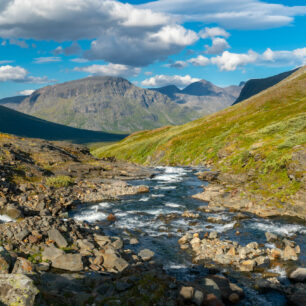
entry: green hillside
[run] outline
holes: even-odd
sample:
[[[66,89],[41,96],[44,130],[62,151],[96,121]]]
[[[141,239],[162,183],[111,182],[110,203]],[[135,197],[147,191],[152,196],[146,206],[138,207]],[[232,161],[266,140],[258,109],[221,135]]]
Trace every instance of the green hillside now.
[[[258,94],[247,100],[214,114],[181,126],[166,127],[151,131],[138,132],[116,144],[98,149],[92,152],[98,156],[115,156],[120,159],[127,160],[143,164],[186,165],[210,165],[226,173],[231,173],[240,175],[247,174],[252,177],[252,183],[248,185],[249,190],[280,201],[289,200],[290,196],[296,193],[303,183],[303,172],[306,137],[306,68],[303,67],[286,79],[265,91]]]
[[[58,124],[57,124],[40,119],[0,106],[0,133],[5,133],[12,134],[23,137],[39,138],[48,140],[69,141],[76,143],[81,143],[104,142],[120,140],[127,135],[111,134],[73,128]]]

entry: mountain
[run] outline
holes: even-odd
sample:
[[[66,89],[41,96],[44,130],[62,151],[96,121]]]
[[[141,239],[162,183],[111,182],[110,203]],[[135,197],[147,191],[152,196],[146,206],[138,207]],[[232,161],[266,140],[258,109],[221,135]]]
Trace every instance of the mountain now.
[[[9,106],[7,107],[12,107],[13,104],[15,107],[19,104],[26,98],[29,96],[25,95],[20,95],[18,96],[9,97],[1,99],[0,100],[0,105]]]
[[[105,142],[110,141],[117,141],[125,137],[126,135],[111,134],[100,132],[79,129],[68,127],[63,125],[57,124],[33,117],[2,106],[0,106],[0,133],[5,133],[12,134],[23,137],[39,138],[49,140],[62,140],[69,141],[77,143]]]
[[[159,92],[163,94],[168,96],[169,98],[174,99],[176,93],[180,93],[181,91],[177,86],[173,85],[170,85],[159,88],[150,88],[150,90],[158,91]]]
[[[239,95],[242,88],[242,86],[230,86],[225,88],[219,87],[205,80],[203,80],[196,82],[192,83],[182,90],[174,85],[169,85],[164,87],[158,88],[151,88],[151,90],[157,91],[166,95],[173,101],[179,104],[187,107],[192,109],[197,112],[197,118],[206,115],[210,114],[223,109],[233,104]]]
[[[286,78],[296,71],[298,69],[293,70],[269,77],[260,79],[252,79],[246,82],[239,96],[233,104],[233,105],[236,104],[253,96],[268,88],[273,86],[280,82],[284,79]]]
[[[306,65],[276,85],[242,102],[216,113],[181,126],[161,128],[157,130],[140,132],[133,134],[117,144],[112,145],[98,149],[93,153],[99,156],[115,156],[116,158],[144,164],[173,165],[209,165],[229,175],[234,184],[234,177],[244,181],[247,194],[251,194],[255,203],[268,203],[273,206],[296,211],[305,211],[305,188],[306,147]],[[284,203],[288,204],[285,208]]]
[[[14,109],[36,117],[73,127],[99,131],[104,131],[118,133],[128,133],[143,129],[151,129],[160,127],[164,125],[172,125],[185,123],[197,117],[194,111],[178,104],[172,101],[166,96],[158,92],[140,88],[135,86],[125,79],[117,77],[91,77],[83,79],[45,87],[38,90],[24,100],[18,105]]]

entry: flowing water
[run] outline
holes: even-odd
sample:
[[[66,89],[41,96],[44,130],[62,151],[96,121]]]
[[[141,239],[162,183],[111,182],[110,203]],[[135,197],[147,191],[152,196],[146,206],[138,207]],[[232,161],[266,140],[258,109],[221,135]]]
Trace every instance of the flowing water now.
[[[291,219],[278,218],[270,219],[264,219],[250,214],[248,219],[235,221],[235,213],[227,210],[216,213],[207,213],[199,211],[197,207],[205,205],[205,202],[193,199],[192,195],[203,191],[202,185],[208,185],[196,177],[195,173],[204,169],[196,168],[162,167],[157,167],[155,178],[129,182],[134,185],[146,185],[150,187],[150,193],[127,197],[111,202],[105,202],[88,206],[82,205],[70,215],[76,219],[103,225],[110,212],[116,216],[116,222],[105,228],[108,235],[117,235],[124,238],[128,247],[136,252],[145,248],[149,248],[155,252],[155,260],[161,262],[166,270],[171,274],[183,280],[193,281],[207,273],[206,268],[192,265],[190,254],[179,249],[178,239],[187,232],[196,233],[203,233],[217,230],[221,238],[236,241],[243,245],[254,241],[265,244],[267,248],[274,246],[265,242],[265,232],[271,232],[280,236],[289,237],[302,247],[298,265],[306,266],[306,225]],[[245,286],[245,280],[243,275],[238,273],[234,276],[243,287],[246,293],[246,297],[240,305],[259,305],[263,303],[267,305],[285,305],[285,301],[280,294],[272,294],[260,295],[249,287]],[[186,219],[180,216],[186,210],[200,214],[199,219]],[[279,273],[279,280],[286,282],[286,271],[278,267],[270,271]],[[139,245],[129,245],[129,241],[133,236],[139,240]],[[210,216],[220,219],[221,223],[212,223],[207,220]],[[165,220],[164,215],[177,214],[174,218]],[[240,234],[236,235],[238,229]]]

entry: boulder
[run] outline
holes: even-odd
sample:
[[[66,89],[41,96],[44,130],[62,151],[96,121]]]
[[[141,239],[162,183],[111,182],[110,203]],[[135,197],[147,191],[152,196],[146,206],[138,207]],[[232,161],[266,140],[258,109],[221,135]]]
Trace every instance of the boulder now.
[[[294,270],[294,271],[289,274],[289,279],[295,282],[306,282],[306,268],[298,267],[298,268]]]
[[[266,239],[268,242],[274,242],[278,239],[277,235],[274,234],[269,232],[267,232],[265,233]]]
[[[50,240],[54,241],[57,245],[58,247],[63,248],[68,246],[68,244],[66,240],[60,232],[56,229],[52,229],[48,231],[48,235]]]
[[[65,254],[57,257],[52,260],[52,267],[64,270],[71,271],[75,272],[83,270],[84,267],[83,266],[82,258],[81,254]]]
[[[25,274],[32,273],[34,272],[34,268],[31,262],[24,258],[20,257],[18,257],[15,263],[12,273],[17,274]]]
[[[62,250],[54,247],[55,246],[49,246],[51,247],[46,247],[42,253],[42,259],[44,260],[48,260],[52,261],[57,257],[65,254],[66,253]]]
[[[183,286],[182,288],[181,286],[180,292],[180,296],[185,300],[191,300],[193,297],[194,293],[194,289],[193,287],[189,287]]]
[[[30,233],[30,231],[26,228],[25,228],[19,232],[15,234],[16,239],[20,241],[23,241]]]
[[[129,266],[128,262],[123,259],[124,258],[119,257],[115,254],[109,254],[105,253],[107,254],[103,254],[103,267],[107,270],[116,270],[120,272],[121,272]]]
[[[39,291],[34,285],[32,280],[26,276],[22,274],[0,274],[0,305],[8,305],[30,306],[34,305],[35,298]]]
[[[298,258],[297,253],[296,255],[295,249],[291,247],[288,245],[287,245],[284,250],[283,253],[283,259],[286,260],[297,260]]]
[[[145,250],[141,250],[138,254],[139,257],[144,261],[148,261],[152,259],[155,254],[154,252],[148,249],[143,249]]]
[[[77,239],[77,243],[80,249],[88,251],[92,251],[94,248],[94,244],[85,239],[83,240],[79,239],[78,241]]]

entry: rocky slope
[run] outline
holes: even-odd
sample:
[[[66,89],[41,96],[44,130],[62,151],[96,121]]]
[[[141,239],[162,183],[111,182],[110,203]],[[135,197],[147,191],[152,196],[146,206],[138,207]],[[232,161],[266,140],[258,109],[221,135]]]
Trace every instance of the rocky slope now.
[[[116,144],[99,149],[94,152],[97,156],[114,156],[118,158],[145,164],[195,165],[200,164],[219,169],[223,175],[219,176],[218,180],[227,186],[227,190],[231,190],[233,195],[239,196],[240,209],[247,209],[252,206],[260,209],[273,206],[279,214],[288,214],[306,218],[305,199],[306,195],[305,176],[305,149],[306,75],[306,67],[302,67],[286,79],[274,86],[239,104],[217,113],[178,127],[167,127],[153,131],[139,132]],[[234,206],[235,198],[228,204]]]
[[[298,69],[295,69],[290,71],[286,72],[273,76],[265,78],[259,79],[252,79],[247,81],[241,91],[239,96],[233,104],[233,105],[238,103],[251,97],[275,85],[280,82],[284,79],[288,77]]]
[[[49,140],[70,141],[74,143],[85,143],[100,142],[117,141],[125,137],[125,135],[105,133],[101,132],[78,129],[69,127],[44,120],[18,112],[0,105],[0,132],[12,134],[23,137],[39,138]]]
[[[135,86],[125,79],[116,77],[91,77],[83,79],[42,88],[36,91],[21,103],[14,108],[17,110],[47,120],[73,127],[98,131],[103,131],[117,133],[128,133],[139,130],[156,128],[165,125],[181,124],[195,118],[195,114],[191,109],[179,105],[172,101],[166,96],[157,92],[140,88]]]
[[[219,87],[205,80],[200,80],[202,81],[195,82],[191,84],[182,90],[181,90],[174,85],[169,85],[164,87],[158,88],[153,88],[151,89],[157,91],[166,95],[175,102],[181,105],[186,106],[196,111],[198,117],[210,114],[223,109],[233,104],[239,95],[242,88],[242,86],[231,86],[224,88]]]
[[[105,234],[117,217],[109,215],[106,221],[92,224],[69,218],[68,212],[73,206],[114,199],[119,196],[148,192],[147,186],[131,186],[124,180],[147,178],[152,175],[152,171],[136,165],[119,162],[113,159],[99,160],[90,155],[88,149],[82,146],[28,139],[1,134],[0,139],[0,305],[107,305],[184,305],[192,303],[196,305],[223,305],[233,300],[237,302],[244,297],[243,290],[229,281],[226,277],[213,273],[202,278],[203,284],[197,284],[180,281],[166,274],[160,265],[154,262],[155,253],[145,247],[136,252],[131,250],[132,246],[138,243],[136,239],[129,239]],[[215,285],[213,290],[206,283]]]

